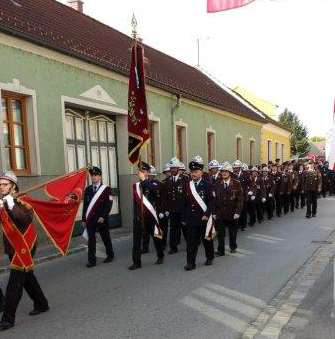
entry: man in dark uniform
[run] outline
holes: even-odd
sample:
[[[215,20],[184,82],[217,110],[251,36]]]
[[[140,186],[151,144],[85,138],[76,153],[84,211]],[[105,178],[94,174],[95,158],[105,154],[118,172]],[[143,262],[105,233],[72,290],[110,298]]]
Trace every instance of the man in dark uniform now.
[[[216,160],[211,160],[208,165],[209,173],[208,178],[209,182],[213,185],[215,185],[221,181],[220,166],[219,162]]]
[[[331,191],[331,173],[329,169],[329,164],[328,162],[324,162],[320,167],[320,171],[322,176],[322,194],[324,198],[326,197],[327,193],[330,193]]]
[[[263,206],[262,206],[265,201],[265,195],[263,186],[259,176],[258,168],[254,167],[251,170],[251,175],[249,183],[248,192],[249,199],[248,202],[248,211],[250,219],[249,225],[252,227],[256,222],[256,216],[259,223],[262,223],[263,219]]]
[[[282,197],[283,206],[284,214],[286,214],[289,212],[290,206],[290,200],[291,188],[289,182],[290,182],[290,178],[288,174],[288,164],[286,161],[284,164],[283,162],[281,177],[281,186],[280,190]]]
[[[321,174],[316,171],[314,167],[314,164],[310,163],[308,166],[308,170],[304,173],[303,182],[303,189],[305,193],[306,197],[307,207],[306,218],[316,217],[317,209],[317,197],[319,192],[320,194],[322,187],[322,179]]]
[[[268,219],[270,220],[273,218],[274,208],[274,200],[275,184],[273,178],[269,173],[269,169],[265,166],[262,170],[262,175],[261,179],[264,189],[265,197],[266,201],[264,203],[265,211],[266,209]]]
[[[304,172],[304,167],[302,163],[299,163],[298,167],[297,176],[297,188],[295,194],[295,208],[297,209],[302,208],[300,209],[304,208],[305,204],[304,192],[303,191],[302,187],[302,183]]]
[[[191,179],[187,187],[185,203],[183,207],[187,229],[187,265],[183,268],[187,271],[194,270],[196,267],[196,259],[199,245],[202,241],[205,251],[207,260],[206,260],[205,265],[212,265],[214,257],[214,249],[212,233],[213,210],[214,206],[214,193],[211,185],[208,181],[203,179],[203,170],[204,166],[202,158],[199,156],[195,156],[189,164],[189,166],[191,173]]]
[[[0,177],[0,193],[1,197],[0,204],[0,218],[4,235],[4,243],[5,253],[8,255],[11,262],[10,267],[10,274],[6,292],[4,310],[0,326],[0,330],[6,330],[14,326],[16,310],[23,294],[24,288],[34,303],[34,309],[28,314],[34,316],[49,310],[49,305],[35,276],[33,270],[34,267],[33,256],[36,250],[37,236],[37,232],[35,227],[32,223],[33,219],[33,211],[18,200],[13,197],[18,190],[16,174],[8,172]]]
[[[160,188],[160,192],[161,202],[160,202],[162,214],[160,216],[160,220],[161,226],[163,233],[163,240],[162,238],[163,244],[163,249],[165,250],[167,243],[168,236],[169,222],[169,215],[166,208],[165,207],[166,203],[163,198],[165,196],[166,184],[167,179],[170,177],[170,167],[169,163],[167,163],[164,168],[162,173],[165,176],[161,183]]]
[[[296,191],[298,187],[298,175],[296,171],[294,169],[294,163],[290,163],[288,166],[288,169],[287,174],[289,179],[288,184],[288,191],[289,205],[291,212],[294,212],[295,204]]]
[[[238,223],[242,231],[244,231],[247,225],[247,210],[248,192],[249,180],[248,167],[247,165],[242,163],[240,160],[236,160],[233,165],[233,169],[234,173],[233,178],[239,181],[242,187],[243,195],[243,205]]]
[[[114,253],[111,239],[109,231],[109,225],[108,221],[113,202],[112,191],[110,187],[103,184],[101,180],[102,173],[100,168],[96,167],[92,167],[89,171],[92,180],[92,184],[85,189],[82,219],[83,228],[86,228],[88,236],[88,262],[86,266],[89,268],[96,266],[96,232],[99,232],[102,240],[105,246],[107,258],[102,262],[107,263],[113,262],[114,257]]]
[[[221,167],[222,175],[222,181],[214,188],[215,202],[216,228],[218,239],[218,248],[216,254],[217,256],[221,256],[225,255],[225,231],[228,230],[229,234],[229,245],[231,253],[235,253],[237,248],[237,242],[238,220],[239,220],[243,205],[243,192],[241,184],[237,179],[233,179],[233,169],[230,164],[226,164]]]
[[[186,176],[179,173],[179,169],[180,163],[177,158],[172,158],[169,164],[170,166],[170,171],[171,175],[166,179],[163,199],[165,209],[164,213],[169,216],[170,220],[170,232],[169,243],[170,249],[168,253],[173,254],[178,252],[178,244],[180,240],[180,232],[182,231],[185,239],[187,239],[186,229],[182,222],[183,207],[185,199],[186,191],[186,184],[188,180]]]
[[[280,188],[281,190],[281,174],[279,171],[280,166],[273,165],[272,168],[271,176],[274,182],[274,193],[275,205],[276,213],[277,217],[281,217],[282,211],[282,198]]]
[[[153,188],[156,190],[157,200],[158,203],[161,203],[161,199],[160,196],[162,192],[162,186],[161,182],[157,179],[157,172],[155,167],[151,165],[150,167],[149,174],[149,179],[151,180]],[[143,234],[143,243],[142,254],[145,254],[149,252],[150,236],[150,232],[149,233],[147,228]],[[161,227],[163,223],[162,221],[165,219],[165,215],[160,214],[161,223]],[[159,206],[158,210],[161,210],[160,206]],[[163,231],[163,226],[162,229]]]
[[[150,166],[143,161],[138,164],[138,174],[140,181],[133,185],[133,204],[134,208],[133,223],[133,247],[132,254],[133,264],[129,266],[129,270],[135,270],[141,268],[141,259],[142,249],[141,245],[143,237],[143,234],[149,233],[153,239],[157,254],[158,259],[157,259],[156,264],[163,264],[164,258],[163,245],[162,241],[163,235],[159,223],[159,214],[162,212],[158,210],[160,205],[157,187],[156,183],[149,179]]]

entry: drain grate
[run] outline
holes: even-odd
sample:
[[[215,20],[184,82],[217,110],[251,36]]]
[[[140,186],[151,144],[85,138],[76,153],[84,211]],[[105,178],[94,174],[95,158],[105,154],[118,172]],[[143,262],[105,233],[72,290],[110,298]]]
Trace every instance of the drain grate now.
[[[311,243],[316,244],[333,244],[333,242],[331,241],[318,240],[315,240],[311,241]]]

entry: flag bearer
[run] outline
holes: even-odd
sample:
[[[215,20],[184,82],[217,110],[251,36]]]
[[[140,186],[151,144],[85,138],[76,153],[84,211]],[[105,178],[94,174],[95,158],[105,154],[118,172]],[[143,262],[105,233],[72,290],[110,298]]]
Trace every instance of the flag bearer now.
[[[156,209],[159,208],[159,198],[157,194],[157,187],[153,181],[149,179],[150,165],[144,162],[139,162],[138,169],[139,182],[135,183],[133,187],[134,220],[133,225],[133,247],[132,254],[133,264],[129,266],[129,270],[135,270],[141,268],[141,259],[142,249],[141,247],[143,236],[147,231],[153,239],[157,254],[157,259],[156,264],[163,264],[164,258],[163,245],[162,240],[163,236],[159,221],[159,214],[162,213]]]
[[[6,292],[4,310],[0,326],[1,331],[10,329],[15,323],[15,316],[18,305],[22,297],[24,288],[34,303],[34,309],[28,314],[34,316],[49,310],[48,302],[33,272],[34,265],[33,256],[36,250],[37,236],[37,232],[35,227],[32,223],[33,219],[33,211],[13,196],[18,191],[17,178],[13,172],[8,172],[0,176],[0,193],[1,197],[0,204],[0,218],[4,235],[4,243],[5,253],[8,255],[11,262],[10,267],[10,274]]]

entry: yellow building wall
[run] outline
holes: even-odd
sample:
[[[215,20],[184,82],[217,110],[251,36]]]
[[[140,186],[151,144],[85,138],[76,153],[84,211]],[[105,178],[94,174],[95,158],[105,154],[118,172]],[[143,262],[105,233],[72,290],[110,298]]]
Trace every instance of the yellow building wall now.
[[[283,133],[276,131],[278,129],[277,127],[272,130],[267,124],[261,129],[261,163],[268,163],[268,141],[272,141],[272,156],[270,160],[274,162],[276,158],[281,158],[281,145],[284,145],[283,152],[283,157],[282,161],[286,161],[291,158],[290,147],[290,134],[283,129]],[[276,154],[276,143],[278,143],[278,154]]]

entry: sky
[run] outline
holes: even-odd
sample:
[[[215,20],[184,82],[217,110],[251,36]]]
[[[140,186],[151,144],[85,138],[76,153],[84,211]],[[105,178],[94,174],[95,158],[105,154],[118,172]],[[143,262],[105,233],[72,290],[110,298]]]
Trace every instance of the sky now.
[[[334,44],[335,20],[335,0],[256,0],[248,6],[218,13],[206,13],[206,0],[83,0],[86,14],[128,35],[131,35],[131,19],[134,12],[138,23],[138,32],[144,43],[193,66],[198,64],[197,38],[200,42],[200,66],[217,79],[229,87],[241,86],[249,90],[259,97],[295,112],[307,127],[311,135],[326,135],[332,124],[335,93],[335,48]],[[68,0],[59,0],[64,4]]]

